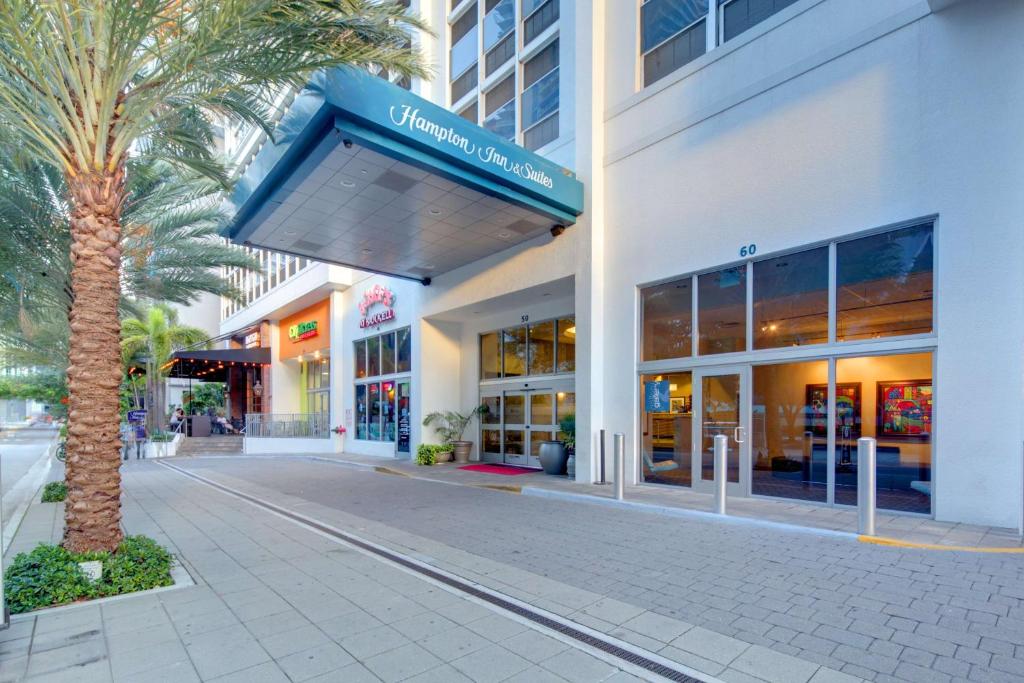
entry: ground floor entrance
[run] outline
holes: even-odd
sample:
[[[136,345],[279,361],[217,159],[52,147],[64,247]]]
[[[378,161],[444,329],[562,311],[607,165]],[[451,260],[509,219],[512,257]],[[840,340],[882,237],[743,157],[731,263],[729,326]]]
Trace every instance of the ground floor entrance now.
[[[688,487],[703,492],[714,491],[714,436],[727,436],[727,494],[734,496],[761,496],[843,505],[857,504],[857,439],[867,435],[877,440],[878,507],[886,509],[927,514],[932,511],[933,370],[933,351],[701,367],[641,376],[641,477],[644,482]]]
[[[547,379],[539,381],[481,385],[481,404],[487,407],[481,418],[481,461],[540,468],[539,453],[541,444],[546,441],[564,438],[560,426],[561,421],[575,413],[575,400],[574,381],[570,379],[553,380]]]

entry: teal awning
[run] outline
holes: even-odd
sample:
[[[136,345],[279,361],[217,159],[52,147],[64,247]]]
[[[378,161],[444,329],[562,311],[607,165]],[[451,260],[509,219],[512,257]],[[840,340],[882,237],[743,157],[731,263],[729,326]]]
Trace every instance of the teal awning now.
[[[383,79],[353,68],[340,68],[319,75],[299,94],[276,130],[275,139],[264,144],[239,181],[231,199],[236,214],[228,235],[234,241],[348,266],[423,281],[549,231],[553,225],[571,225],[582,211],[583,187],[573,173]]]

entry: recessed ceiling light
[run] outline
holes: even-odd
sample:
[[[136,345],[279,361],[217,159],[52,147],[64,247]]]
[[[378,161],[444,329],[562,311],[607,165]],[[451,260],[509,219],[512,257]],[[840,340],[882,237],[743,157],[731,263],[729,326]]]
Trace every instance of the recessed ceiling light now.
[[[369,255],[373,253],[373,249],[365,248],[360,251],[364,255]]]
[[[356,184],[352,181],[348,180],[342,180],[340,184],[344,187],[351,188],[355,187]]]
[[[297,234],[297,231],[293,230],[287,230],[286,229],[285,234],[289,235],[293,235]]]
[[[362,175],[368,174],[368,170],[364,168],[359,170]]]
[[[442,211],[438,209],[434,208],[432,208],[427,211],[432,215],[441,215]]]
[[[511,235],[512,234],[507,231],[500,231],[502,232],[498,232],[496,236],[500,239],[505,240],[511,239]]]

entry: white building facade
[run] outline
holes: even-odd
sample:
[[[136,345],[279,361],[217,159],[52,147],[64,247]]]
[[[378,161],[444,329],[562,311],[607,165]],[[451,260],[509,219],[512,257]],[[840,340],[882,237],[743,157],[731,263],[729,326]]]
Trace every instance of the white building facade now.
[[[467,432],[477,460],[536,467],[539,442],[560,435],[563,416],[576,416],[576,480],[596,480],[599,431],[625,434],[628,483],[711,491],[711,439],[729,436],[729,495],[797,500],[809,505],[855,505],[858,436],[877,438],[879,507],[949,521],[1019,527],[1024,509],[1024,423],[1014,410],[1024,391],[1022,278],[1024,195],[1017,170],[1024,151],[1024,49],[1015,38],[1024,27],[1024,5],[1013,0],[671,0],[570,2],[566,0],[412,0],[412,9],[429,18],[437,38],[415,38],[436,67],[435,80],[410,84],[412,92],[507,140],[575,173],[584,190],[581,214],[573,221],[548,221],[476,186],[448,183],[413,157],[384,155],[364,137],[303,161],[304,182],[268,176],[269,191],[292,190],[244,241],[268,249],[326,263],[307,263],[237,309],[225,307],[221,333],[259,327],[272,356],[259,411],[268,416],[323,414],[315,437],[247,438],[248,450],[335,451],[404,458],[436,437],[420,423],[429,411],[490,408]],[[346,179],[367,169],[374,179],[355,187],[371,217],[363,219]]]

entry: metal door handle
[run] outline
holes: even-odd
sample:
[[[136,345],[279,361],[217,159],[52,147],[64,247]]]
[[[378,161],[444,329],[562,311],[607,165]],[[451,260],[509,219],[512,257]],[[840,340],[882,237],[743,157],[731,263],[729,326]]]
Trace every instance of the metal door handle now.
[[[738,426],[734,428],[734,441],[739,444],[744,442],[746,438],[741,438],[741,436],[745,430],[742,426]]]

